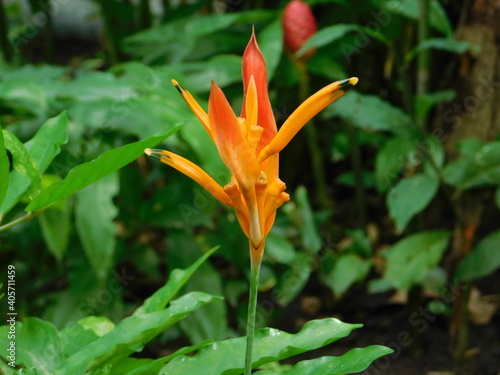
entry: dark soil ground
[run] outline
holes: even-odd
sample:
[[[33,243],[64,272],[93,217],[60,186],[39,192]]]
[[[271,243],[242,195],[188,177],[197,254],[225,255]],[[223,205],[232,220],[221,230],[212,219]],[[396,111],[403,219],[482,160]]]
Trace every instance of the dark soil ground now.
[[[295,330],[304,322],[311,319],[311,315],[306,313],[308,304],[315,304],[319,307],[316,313],[317,317],[334,316],[345,322],[365,324],[362,328],[355,330],[348,336],[318,351],[309,353],[301,359],[314,358],[323,355],[340,355],[355,347],[362,347],[375,344],[388,346],[394,349],[394,353],[379,359],[362,374],[371,375],[455,375],[455,364],[456,340],[450,338],[450,315],[434,315],[422,307],[417,307],[412,314],[406,305],[389,303],[390,294],[371,295],[366,293],[366,288],[359,287],[349,292],[344,299],[329,306],[328,298],[317,296],[302,297],[284,313],[286,317],[299,316],[295,321]],[[462,375],[500,375],[500,314],[498,311],[487,324],[479,325],[470,323],[468,332],[469,336],[466,364]],[[479,284],[485,294],[497,294],[500,289],[500,276],[498,272]],[[280,324],[294,319],[277,319],[276,326],[290,332],[294,330],[289,324]],[[424,299],[421,306],[425,306],[428,301]]]

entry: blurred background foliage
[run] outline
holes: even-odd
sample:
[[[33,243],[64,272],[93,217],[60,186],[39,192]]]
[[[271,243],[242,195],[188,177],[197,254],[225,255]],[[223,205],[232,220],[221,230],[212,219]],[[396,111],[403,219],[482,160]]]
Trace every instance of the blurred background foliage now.
[[[288,1],[266,2],[260,1],[2,0],[0,4],[0,120],[11,165],[2,176],[0,217],[1,265],[14,264],[18,271],[18,305],[24,315],[42,317],[60,328],[88,315],[105,315],[117,322],[163,284],[171,269],[187,267],[213,246],[221,247],[187,284],[185,290],[206,291],[226,298],[204,307],[164,333],[156,350],[175,338],[193,343],[241,334],[244,326],[249,263],[245,239],[232,212],[180,173],[142,157],[53,203],[48,191],[45,204],[32,204],[50,185],[66,177],[73,168],[115,148],[159,134],[173,133],[161,146],[196,162],[224,185],[230,177],[208,136],[170,82],[174,77],[206,108],[211,79],[222,87],[235,108],[242,107],[241,56],[253,26],[268,67],[271,100],[279,126],[304,98],[332,81],[358,75],[361,83],[317,118],[281,153],[281,177],[293,199],[281,209],[268,241],[261,279],[262,302],[258,325],[294,326],[298,321],[284,318],[308,297],[313,301],[308,317],[334,313],[355,293],[371,296],[396,296],[407,306],[409,316],[422,307],[446,319],[461,367],[465,354],[470,294],[493,294],[492,289],[480,290],[479,285],[499,274],[500,256],[499,208],[500,204],[500,114],[497,107],[500,62],[492,50],[496,31],[491,3],[429,0],[308,0],[318,22],[318,32],[294,55],[284,49],[280,14]],[[23,148],[32,153],[37,136],[58,148],[37,174],[15,167]],[[492,313],[482,319],[487,323],[494,317],[494,298],[482,299]],[[304,63],[298,57],[312,48],[315,54]],[[459,292],[452,301],[445,297],[450,290]],[[33,220],[23,220],[27,204]],[[13,170],[19,173],[13,186]]]

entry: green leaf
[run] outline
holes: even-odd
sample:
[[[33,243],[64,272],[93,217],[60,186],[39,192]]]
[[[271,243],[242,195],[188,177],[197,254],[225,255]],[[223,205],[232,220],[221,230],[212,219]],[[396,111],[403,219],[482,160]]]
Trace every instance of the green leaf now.
[[[42,212],[38,217],[43,237],[47,246],[49,251],[53,254],[58,261],[61,261],[64,254],[67,249],[71,227],[71,212],[68,206],[68,202],[64,202],[62,209],[58,207],[52,207]]]
[[[372,362],[381,357],[393,353],[392,349],[382,346],[374,345],[363,348],[356,348],[349,351],[341,356],[335,357],[327,356],[299,362],[294,366],[292,370],[285,372],[289,375],[346,375],[360,372],[366,369]],[[276,375],[280,373],[264,370],[256,373],[256,375]]]
[[[66,143],[68,139],[67,134],[67,129],[69,122],[66,112],[62,112],[61,114],[53,118],[47,120],[40,128],[32,139],[25,143],[26,148],[37,165],[40,173],[44,173],[47,168],[54,158],[60,151],[60,146]]]
[[[110,321],[107,317],[101,316],[98,317],[94,316],[87,316],[76,323],[68,327],[61,331],[61,335],[63,342],[64,352],[64,356],[68,357],[76,353],[85,346],[93,342],[102,336],[113,330],[115,327],[114,323]]]
[[[208,339],[213,340],[222,339],[227,336],[227,317],[226,304],[222,301],[217,301],[197,310],[180,323],[180,327],[188,337],[191,343],[197,343]],[[190,231],[178,230],[171,229],[167,239],[167,247],[180,250],[169,252],[168,259],[169,269],[176,267],[183,268],[187,267],[198,259],[202,253],[200,248],[193,235]],[[195,277],[189,279],[183,288],[182,293],[193,291],[199,291],[219,295],[223,295],[223,283],[220,274],[213,268],[209,262],[204,262],[198,269]]]
[[[298,296],[306,284],[312,271],[314,259],[312,255],[301,252],[300,251],[296,256],[289,269],[282,274],[275,292],[277,302],[282,306],[286,306],[294,299]]]
[[[151,297],[147,298],[143,304],[134,312],[134,315],[147,314],[159,311],[165,307],[190,278],[193,274],[219,247],[214,247],[207,252],[186,269],[175,269],[170,272],[168,282],[161,288],[154,293]]]
[[[341,98],[339,104],[335,103],[324,110],[321,116],[325,118],[338,117],[359,127],[371,131],[389,131],[398,134],[408,133],[411,127],[411,118],[399,108],[392,105],[388,102],[383,100],[378,96],[372,95],[363,95],[351,90]]]
[[[158,136],[153,136],[146,139],[105,152],[93,161],[81,164],[72,169],[64,180],[56,182],[43,191],[30,203],[26,209],[29,212],[45,208],[61,199],[71,195],[98,180],[128,164],[143,154],[145,148],[153,147],[180,128],[176,127],[166,133]]]
[[[352,24],[335,24],[335,25],[326,27],[321,29],[317,32],[305,42],[296,54],[299,57],[303,55],[311,49],[316,48],[322,47],[342,38],[348,33],[354,31],[358,31],[358,25]]]
[[[377,189],[381,192],[385,191],[399,175],[399,173],[407,161],[408,156],[415,149],[415,141],[411,137],[395,137],[386,142],[378,152],[375,161],[375,177]]]
[[[467,255],[459,265],[456,274],[457,281],[471,281],[488,275],[500,267],[500,230],[498,230],[485,237],[474,249],[471,253]]]
[[[63,346],[62,338],[56,328],[50,323],[34,317],[28,317],[23,319],[22,325],[18,326],[18,337],[16,359],[17,364],[21,364],[27,367],[35,367],[37,370],[37,374],[52,374],[52,371],[62,362],[63,358],[62,352]]]
[[[383,254],[388,260],[384,276],[384,279],[389,281],[395,288],[406,291],[410,290],[413,286],[421,284],[425,279],[427,275],[439,262],[448,245],[450,234],[448,231],[427,231],[414,234],[406,237],[401,240]]]
[[[463,190],[465,190],[477,187],[491,185],[500,185],[500,141],[495,141],[483,145],[473,156],[467,155],[460,157],[447,165],[443,171],[444,177],[446,182]],[[479,146],[475,142],[474,146]]]
[[[305,249],[312,254],[316,254],[322,247],[322,241],[315,223],[312,210],[310,205],[306,188],[301,186],[296,189],[295,196],[297,206],[297,210],[295,218],[298,222],[296,223],[301,234],[302,244]]]
[[[65,360],[52,374],[57,375],[81,374],[85,372],[116,364],[136,351],[140,351],[144,345],[166,329],[203,305],[221,299],[198,291],[183,296],[172,302],[167,309],[145,314],[136,314],[122,320],[113,330],[94,341],[86,345],[79,351]]]
[[[10,165],[4,141],[3,130],[0,134],[0,208],[8,191],[9,181],[9,171]]]
[[[115,172],[104,177],[83,189],[76,194],[75,221],[77,231],[88,259],[96,275],[100,279],[104,279],[112,266],[112,259],[114,254],[116,230],[114,219],[118,213],[118,210],[113,203],[113,199],[119,190],[119,183],[118,174]]]
[[[431,38],[424,41],[418,45],[410,52],[405,56],[405,59],[408,63],[410,61],[423,51],[431,49],[435,49],[442,50],[448,52],[460,54],[468,51],[472,51],[479,54],[479,48],[477,45],[464,41],[460,41],[455,39],[449,38]]]
[[[428,174],[419,173],[403,179],[396,184],[390,191],[387,196],[386,203],[389,209],[390,216],[394,220],[398,233],[401,233],[406,227],[409,221],[418,213],[425,209],[437,193],[439,185],[439,180],[437,176]]]
[[[349,334],[352,330],[360,327],[361,325],[348,324],[332,318],[308,321],[298,334],[290,334],[285,332],[267,328],[256,331],[253,353],[253,369],[265,363],[277,361],[327,345]],[[209,375],[237,375],[243,372],[246,341],[243,337],[208,344],[192,356],[182,356],[175,359],[164,366],[160,374],[169,375],[202,374]]]
[[[292,243],[282,236],[275,233],[271,231],[266,239],[266,248],[264,254],[265,257],[269,258],[274,261],[284,264],[291,264],[296,257],[296,253],[295,248]]]
[[[495,202],[498,209],[500,209],[500,187],[498,187],[495,192]]]
[[[363,259],[355,254],[347,254],[345,255],[341,255],[336,261],[333,269],[327,279],[328,285],[333,292],[336,298],[340,298],[345,291],[353,284],[364,279],[367,275],[371,268],[371,261]]]
[[[209,92],[211,83],[213,80],[218,86],[223,87],[241,81],[241,70],[242,60],[241,56],[233,55],[218,55],[204,62],[184,62],[172,65],[174,69],[178,70],[186,75],[186,79],[180,84],[191,92]],[[179,96],[179,102],[183,101]]]
[[[25,147],[14,135],[3,129],[3,135],[5,144],[5,148],[11,152],[13,158],[14,170],[10,173],[9,180],[9,184],[7,192],[0,208],[0,215],[4,215],[26,194],[31,198],[39,191],[41,182],[40,174],[38,167]]]

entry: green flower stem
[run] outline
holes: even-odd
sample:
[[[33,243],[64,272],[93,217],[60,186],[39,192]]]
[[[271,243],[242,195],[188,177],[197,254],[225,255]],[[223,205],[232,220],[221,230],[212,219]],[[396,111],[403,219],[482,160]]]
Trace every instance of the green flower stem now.
[[[244,375],[250,375],[252,370],[252,354],[254,338],[255,328],[257,301],[259,278],[260,267],[262,258],[254,259],[254,257],[251,257],[251,266],[250,285],[249,298],[247,322],[247,328],[246,330],[247,340],[245,358],[245,370]]]

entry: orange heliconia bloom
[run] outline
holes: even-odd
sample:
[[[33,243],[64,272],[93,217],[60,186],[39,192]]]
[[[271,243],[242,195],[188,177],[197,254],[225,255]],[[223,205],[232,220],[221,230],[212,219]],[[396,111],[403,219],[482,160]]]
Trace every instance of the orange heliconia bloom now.
[[[276,125],[268,94],[266,64],[253,33],[243,56],[243,64],[242,71],[245,96],[241,116],[236,116],[221,89],[212,81],[207,114],[189,93],[177,81],[171,80],[199,120],[214,142],[222,159],[232,174],[231,181],[223,187],[197,165],[180,156],[165,150],[146,149],[145,153],[156,158],[178,170],[194,180],[221,202],[235,209],[235,213],[244,232],[249,239],[252,259],[260,261],[264,249],[265,239],[274,222],[277,209],[290,198],[285,191],[286,185],[278,178],[278,154],[309,120],[328,105],[343,95],[347,89],[357,83],[357,77],[332,83],[311,96],[294,111],[277,132]]]

